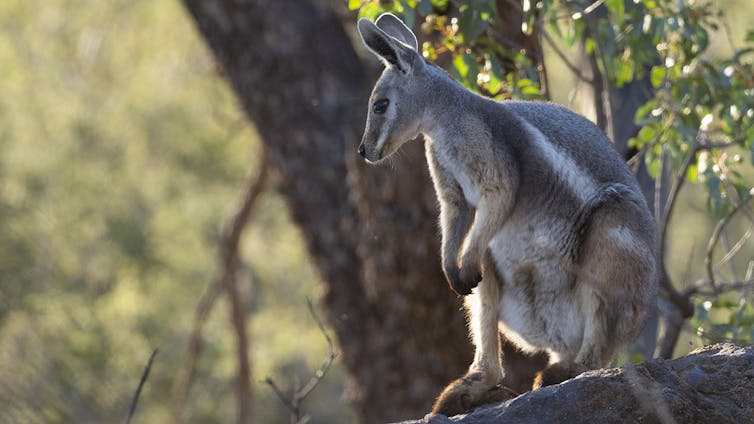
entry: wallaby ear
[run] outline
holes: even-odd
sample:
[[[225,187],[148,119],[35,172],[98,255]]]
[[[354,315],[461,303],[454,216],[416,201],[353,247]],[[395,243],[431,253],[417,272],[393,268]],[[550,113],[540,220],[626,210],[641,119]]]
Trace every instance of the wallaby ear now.
[[[376,24],[365,18],[358,20],[357,26],[362,40],[367,48],[385,62],[387,66],[394,66],[403,72],[407,72],[419,64],[423,63],[417,51],[413,48],[382,30]]]
[[[384,31],[384,32],[400,41],[413,49],[413,50],[418,51],[418,43],[415,35],[408,26],[407,26],[396,16],[390,13],[384,13],[378,17],[375,21],[376,26]]]

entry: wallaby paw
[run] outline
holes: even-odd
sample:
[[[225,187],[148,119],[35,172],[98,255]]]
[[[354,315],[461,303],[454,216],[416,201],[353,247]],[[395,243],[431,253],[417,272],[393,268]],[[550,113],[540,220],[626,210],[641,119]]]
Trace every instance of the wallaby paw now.
[[[459,274],[460,274],[458,267],[453,268],[449,267],[444,267],[443,270],[449,285],[452,290],[457,294],[463,296],[467,295],[471,293],[471,288],[465,287],[461,282]]]
[[[466,294],[469,294],[473,288],[477,287],[477,286],[482,279],[482,275],[480,267],[476,265],[469,264],[461,267],[459,274],[459,282],[462,287],[466,290]]]
[[[446,387],[437,399],[432,410],[432,414],[442,414],[446,416],[453,416],[469,412],[480,406],[491,403],[500,402],[515,397],[517,393],[499,383],[490,383],[486,382],[482,373],[478,372],[474,372],[466,375],[454,381]]]
[[[469,287],[468,285],[462,283],[459,277],[455,275],[455,277],[448,278],[449,285],[452,290],[457,294],[461,296],[465,296],[471,294],[472,290],[474,286]]]

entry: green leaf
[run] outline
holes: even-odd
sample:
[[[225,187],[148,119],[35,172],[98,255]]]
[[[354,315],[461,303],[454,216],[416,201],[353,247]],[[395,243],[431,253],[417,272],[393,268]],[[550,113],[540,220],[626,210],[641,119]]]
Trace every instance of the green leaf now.
[[[657,155],[645,154],[645,162],[648,174],[653,178],[651,179],[656,179],[659,174],[660,161]]]
[[[701,304],[697,304],[695,310],[695,319],[700,323],[706,321],[708,317],[708,312],[706,308]]]
[[[745,39],[746,42],[754,42],[754,30],[750,31],[749,31],[746,36]]]
[[[355,10],[360,8],[361,6],[362,1],[360,0],[349,0],[348,3],[348,8],[351,10]]]
[[[615,62],[616,71],[615,80],[617,87],[621,87],[625,84],[633,80],[634,74],[634,62],[629,60],[620,60]]]
[[[371,2],[363,5],[359,11],[358,18],[367,18],[373,20],[377,18],[380,14],[387,12],[392,11],[391,9],[385,7],[378,2]]]
[[[657,135],[657,130],[655,125],[646,125],[640,129],[637,135],[637,139],[640,143],[640,145],[636,147],[640,148],[644,146],[645,144],[654,142]]]
[[[535,86],[531,85],[521,88],[521,92],[524,96],[529,97],[538,97],[540,93],[539,89]]]
[[[433,7],[440,11],[445,11],[447,7],[448,4],[448,0],[430,0]]]
[[[454,71],[459,82],[468,88],[472,89],[476,89],[476,81],[479,68],[473,55],[467,53],[463,53],[456,56],[453,60]]]
[[[643,125],[647,122],[651,120],[648,116],[652,110],[656,107],[656,102],[653,98],[636,110],[634,118],[634,122],[638,125]]]
[[[489,75],[490,73],[490,80],[488,84],[488,90],[493,96],[498,94],[502,90],[504,86],[503,82],[504,74],[501,63],[499,59],[494,56],[490,58],[490,63],[491,65]]]
[[[482,34],[487,27],[488,21],[482,15],[483,10],[478,7],[474,7],[467,5],[460,6],[460,14],[458,22],[459,29],[458,33],[461,37],[464,43],[469,43],[475,40],[478,36]]]
[[[596,41],[591,37],[587,37],[584,42],[584,48],[586,53],[589,54],[593,54],[596,49],[596,45],[597,47]]]
[[[409,28],[413,28],[415,19],[414,18],[415,13],[413,8],[409,5],[408,0],[400,0],[400,2],[395,2],[394,5],[393,11],[399,15],[401,19]]]
[[[427,16],[431,14],[433,12],[432,3],[430,0],[420,0],[416,9],[419,14],[423,16]]]
[[[654,66],[651,70],[651,74],[650,79],[651,83],[654,88],[659,88],[663,82],[666,74],[666,68],[663,66]]]
[[[698,181],[698,168],[697,164],[691,164],[688,169],[687,172],[686,177],[689,182],[693,183],[697,183]]]
[[[604,3],[611,15],[613,19],[612,20],[614,24],[619,26],[622,25],[625,19],[625,5],[623,0],[606,0]]]

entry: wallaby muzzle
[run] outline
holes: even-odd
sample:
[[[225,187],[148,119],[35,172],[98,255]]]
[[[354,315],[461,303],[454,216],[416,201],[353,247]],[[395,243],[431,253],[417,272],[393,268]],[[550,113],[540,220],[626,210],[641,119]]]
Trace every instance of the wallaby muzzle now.
[[[368,162],[373,163],[379,162],[383,157],[381,148],[378,148],[378,135],[373,131],[369,129],[369,124],[365,131],[358,149],[358,153]]]

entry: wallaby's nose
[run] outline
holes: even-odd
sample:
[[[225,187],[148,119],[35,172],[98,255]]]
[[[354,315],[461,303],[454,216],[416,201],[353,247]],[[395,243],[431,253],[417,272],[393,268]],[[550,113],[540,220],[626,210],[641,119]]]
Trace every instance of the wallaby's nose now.
[[[358,150],[359,154],[363,157],[367,156],[366,155],[365,147],[363,143],[359,146]]]

